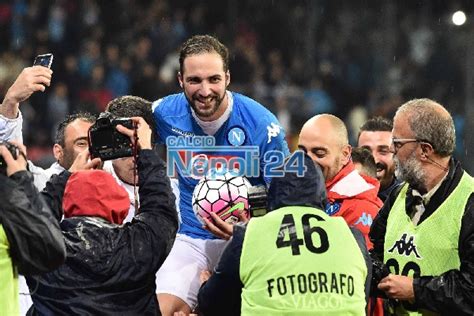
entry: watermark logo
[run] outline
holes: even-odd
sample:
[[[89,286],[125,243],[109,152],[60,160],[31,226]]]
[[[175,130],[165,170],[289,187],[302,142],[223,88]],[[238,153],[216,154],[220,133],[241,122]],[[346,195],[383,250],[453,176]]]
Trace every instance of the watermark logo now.
[[[178,174],[184,177],[191,177],[195,179],[199,179],[210,174],[211,170],[215,176],[223,175],[225,172],[230,171],[239,176],[244,176],[250,178],[263,176],[267,178],[276,177],[281,177],[288,172],[293,172],[302,177],[306,171],[306,166],[304,166],[304,156],[303,152],[296,152],[287,159],[283,152],[276,150],[267,151],[261,155],[260,150],[258,146],[239,146],[238,143],[244,143],[245,139],[245,133],[238,127],[234,127],[228,134],[229,143],[233,146],[216,146],[214,136],[169,136],[166,141],[167,149],[167,172],[169,177],[174,177]]]

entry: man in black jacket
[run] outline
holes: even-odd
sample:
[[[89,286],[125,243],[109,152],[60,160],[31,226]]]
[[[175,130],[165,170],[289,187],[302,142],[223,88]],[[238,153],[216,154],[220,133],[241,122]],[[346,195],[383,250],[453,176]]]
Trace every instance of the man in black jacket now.
[[[307,170],[302,178],[288,171],[283,178],[273,178],[269,188],[268,199],[268,208],[271,212],[263,217],[251,219],[247,226],[240,224],[234,225],[234,232],[213,274],[201,287],[198,297],[198,309],[205,315],[238,315],[242,314],[268,315],[281,313],[299,315],[327,314],[329,308],[340,315],[352,313],[363,315],[369,290],[372,266],[362,233],[354,228],[349,229],[343,220],[327,216],[323,211],[326,203],[326,194],[325,183],[321,170],[306,154],[303,162]],[[343,279],[353,274],[355,287],[351,297],[343,297],[349,293],[339,288],[329,293],[324,280],[327,275],[338,275],[338,271],[345,271]],[[246,240],[254,236],[252,248],[257,248],[258,255],[248,257],[249,261],[242,260],[246,253],[251,253],[245,248]],[[280,218],[276,218],[278,225],[269,230],[267,225],[275,220],[275,216],[284,218],[280,227]],[[299,212],[304,212],[303,222],[308,221],[300,231]],[[252,230],[258,233],[250,236],[249,227],[253,224]],[[208,278],[208,272],[204,271],[200,278]],[[312,275],[318,275],[320,280],[312,279]],[[247,277],[241,271],[250,271]],[[273,279],[267,279],[267,275],[274,275]],[[269,243],[258,240],[270,239]],[[336,306],[328,307],[335,302]],[[320,259],[330,257],[331,260]],[[246,261],[248,267],[243,267]]]
[[[151,149],[151,130],[143,119],[134,117],[137,127],[139,154],[138,161],[140,208],[130,223],[121,225],[128,211],[128,194],[113,180],[112,176],[102,171],[83,171],[72,173],[65,171],[58,176],[54,176],[48,184],[43,194],[58,216],[62,215],[63,205],[65,218],[61,223],[67,249],[66,263],[54,272],[28,279],[28,282],[37,314],[72,315],[159,315],[159,308],[155,293],[155,274],[168,254],[174,240],[178,224],[174,200],[164,163]],[[133,138],[133,131],[118,125],[119,131]],[[96,164],[93,159],[90,165]]]
[[[0,144],[0,156],[3,160],[1,164],[6,174],[0,173],[0,315],[19,315],[18,289],[18,271],[26,275],[42,273],[52,270],[63,263],[66,255],[65,247],[58,221],[54,218],[49,208],[41,198],[33,183],[33,178],[30,172],[26,171],[26,160],[24,154],[25,150],[23,146],[15,148],[17,158],[15,159],[4,144]]]
[[[406,103],[399,108],[394,118],[392,148],[394,152],[398,176],[407,183],[392,191],[371,227],[370,237],[374,245],[372,255],[385,262],[392,274],[382,279],[378,286],[391,299],[391,309],[394,314],[405,315],[407,311],[422,313],[427,311],[447,315],[474,315],[474,181],[452,157],[455,144],[455,132],[452,117],[444,107],[430,99],[416,99]]]
[[[395,166],[393,158],[393,153],[390,149],[392,136],[392,131],[393,125],[392,121],[382,117],[378,116],[366,121],[360,128],[358,139],[358,147],[367,148],[372,154],[376,163],[377,173],[377,178],[380,182],[380,186],[378,196],[384,202],[391,191],[401,183],[395,176]]]

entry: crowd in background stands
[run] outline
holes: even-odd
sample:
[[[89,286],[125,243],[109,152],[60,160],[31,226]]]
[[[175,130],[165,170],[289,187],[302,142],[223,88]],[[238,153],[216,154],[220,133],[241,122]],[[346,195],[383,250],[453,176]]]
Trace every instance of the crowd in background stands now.
[[[97,113],[103,111],[108,101],[118,96],[131,94],[143,97],[152,101],[180,89],[175,78],[179,67],[177,55],[180,43],[193,34],[214,34],[231,49],[231,90],[244,93],[259,101],[275,113],[288,132],[290,145],[305,120],[318,113],[332,113],[344,119],[350,130],[356,130],[368,116],[381,115],[392,119],[395,109],[406,100],[415,97],[430,97],[446,105],[453,115],[459,135],[457,149],[462,154],[463,112],[463,52],[453,30],[446,26],[443,10],[448,9],[421,3],[380,1],[370,8],[364,7],[357,2],[329,1],[217,1],[142,1],[123,0],[113,1],[83,0],[17,0],[0,3],[0,98],[24,67],[31,65],[34,55],[50,52],[54,54],[52,86],[45,93],[34,95],[21,109],[25,120],[24,133],[32,160],[48,159],[55,125],[69,113],[85,110]]]

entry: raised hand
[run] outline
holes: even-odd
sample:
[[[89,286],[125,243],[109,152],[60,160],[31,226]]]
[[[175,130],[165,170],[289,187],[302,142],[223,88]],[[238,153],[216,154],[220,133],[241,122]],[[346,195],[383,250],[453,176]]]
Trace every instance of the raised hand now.
[[[80,153],[77,156],[73,163],[69,169],[70,172],[74,172],[82,170],[97,169],[101,166],[101,162],[100,158],[95,158],[91,160],[89,160],[90,156],[89,150],[85,150]]]
[[[4,115],[5,117],[13,119],[18,116],[19,103],[26,100],[35,92],[40,91],[45,92],[46,86],[50,86],[52,75],[52,70],[46,67],[40,66],[34,66],[30,67],[24,68],[13,84],[8,90],[1,106],[0,107],[0,114]]]

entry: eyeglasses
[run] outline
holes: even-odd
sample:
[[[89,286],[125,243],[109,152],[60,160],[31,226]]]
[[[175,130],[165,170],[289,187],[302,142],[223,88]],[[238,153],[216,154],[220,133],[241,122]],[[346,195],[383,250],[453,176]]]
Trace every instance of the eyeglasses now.
[[[408,139],[398,138],[392,138],[392,140],[393,154],[397,154],[398,150],[406,144],[416,142],[418,143],[423,141],[421,141],[417,139],[413,139],[407,138]]]

